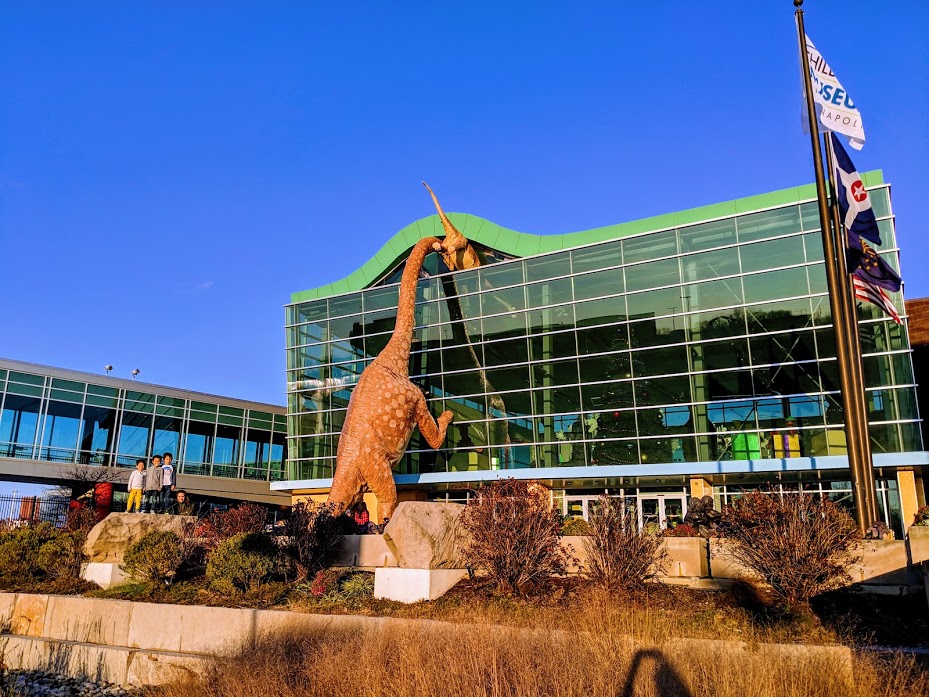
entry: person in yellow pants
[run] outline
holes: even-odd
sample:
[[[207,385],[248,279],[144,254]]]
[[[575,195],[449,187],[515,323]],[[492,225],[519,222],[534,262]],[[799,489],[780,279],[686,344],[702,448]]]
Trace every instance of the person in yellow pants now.
[[[141,459],[136,461],[136,469],[130,475],[128,486],[129,494],[127,504],[127,512],[133,512],[133,506],[135,506],[135,512],[139,512],[142,504],[145,474],[145,461]]]

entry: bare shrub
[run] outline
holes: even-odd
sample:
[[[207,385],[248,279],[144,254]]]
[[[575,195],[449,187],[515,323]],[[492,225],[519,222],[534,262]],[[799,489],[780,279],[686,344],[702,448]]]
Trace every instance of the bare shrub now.
[[[463,550],[463,557],[468,566],[486,571],[499,592],[522,594],[535,589],[554,575],[563,575],[574,561],[571,551],[561,547],[561,517],[551,506],[549,489],[536,483],[509,479],[494,482],[480,489],[467,505],[460,518],[460,523],[468,538]]]
[[[627,505],[621,498],[601,496],[598,505],[590,517],[590,536],[586,541],[590,577],[599,585],[607,588],[637,591],[644,589],[646,583],[662,571],[668,559],[668,554],[662,544],[662,531],[658,529],[639,529],[637,512],[634,506]]]
[[[284,526],[285,541],[281,550],[296,564],[298,581],[312,574],[331,565],[336,557],[340,548],[342,522],[338,516],[334,516],[332,506],[328,504],[316,504],[300,502],[293,506],[291,513]]]
[[[74,531],[83,531],[88,532],[95,526],[98,521],[97,516],[94,510],[87,507],[79,506],[68,511],[65,526],[67,530]]]
[[[236,535],[247,533],[264,533],[267,520],[267,512],[265,508],[257,504],[246,502],[224,511],[215,511],[199,523],[196,533],[208,548],[213,548],[219,543]]]
[[[814,596],[839,587],[852,580],[847,570],[861,559],[854,547],[860,538],[855,522],[850,515],[829,499],[804,493],[781,494],[776,490],[752,491],[727,506],[723,514],[722,530],[733,543],[731,553],[734,558],[763,579],[786,610],[804,610]]]

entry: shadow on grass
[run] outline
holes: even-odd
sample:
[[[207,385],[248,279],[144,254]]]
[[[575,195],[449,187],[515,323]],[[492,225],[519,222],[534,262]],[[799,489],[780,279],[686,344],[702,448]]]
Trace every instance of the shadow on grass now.
[[[692,693],[681,676],[673,667],[662,652],[655,649],[644,649],[636,652],[632,660],[624,686],[620,692],[618,697],[633,697],[640,692],[649,678],[640,676],[651,676],[654,691],[650,693],[658,697],[694,697]],[[647,662],[655,662],[652,672],[643,666]]]

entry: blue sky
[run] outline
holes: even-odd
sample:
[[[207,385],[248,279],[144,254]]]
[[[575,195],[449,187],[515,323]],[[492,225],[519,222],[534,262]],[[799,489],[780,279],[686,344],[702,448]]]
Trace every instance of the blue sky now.
[[[714,5],[679,2],[623,3],[413,3],[184,2],[4,3],[0,7],[0,58],[4,71],[0,115],[0,356],[95,372],[110,362],[119,377],[138,366],[145,381],[276,403],[284,399],[283,308],[291,293],[339,279],[361,265],[395,230],[433,211],[419,180],[429,180],[448,211],[471,212],[517,230],[544,234],[575,231],[812,182],[808,139],[799,130],[799,63],[790,1]],[[924,204],[929,177],[929,5],[923,0],[889,2],[807,1],[807,29],[862,111],[869,142],[854,158],[859,169],[882,168],[892,184],[908,297],[929,296],[929,279],[917,273],[928,257]]]

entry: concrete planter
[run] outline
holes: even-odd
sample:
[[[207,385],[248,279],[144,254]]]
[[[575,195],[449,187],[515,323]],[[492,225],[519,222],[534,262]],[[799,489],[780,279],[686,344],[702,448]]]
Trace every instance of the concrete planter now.
[[[910,560],[912,564],[916,564],[929,561],[929,526],[913,525],[907,531],[907,538],[909,546]]]
[[[709,576],[708,540],[701,537],[666,537],[663,542],[669,556],[663,573],[667,577],[701,578]]]
[[[397,567],[397,562],[393,554],[387,546],[382,535],[343,535],[339,555],[332,566],[342,567],[356,567],[371,570],[384,567]]]

